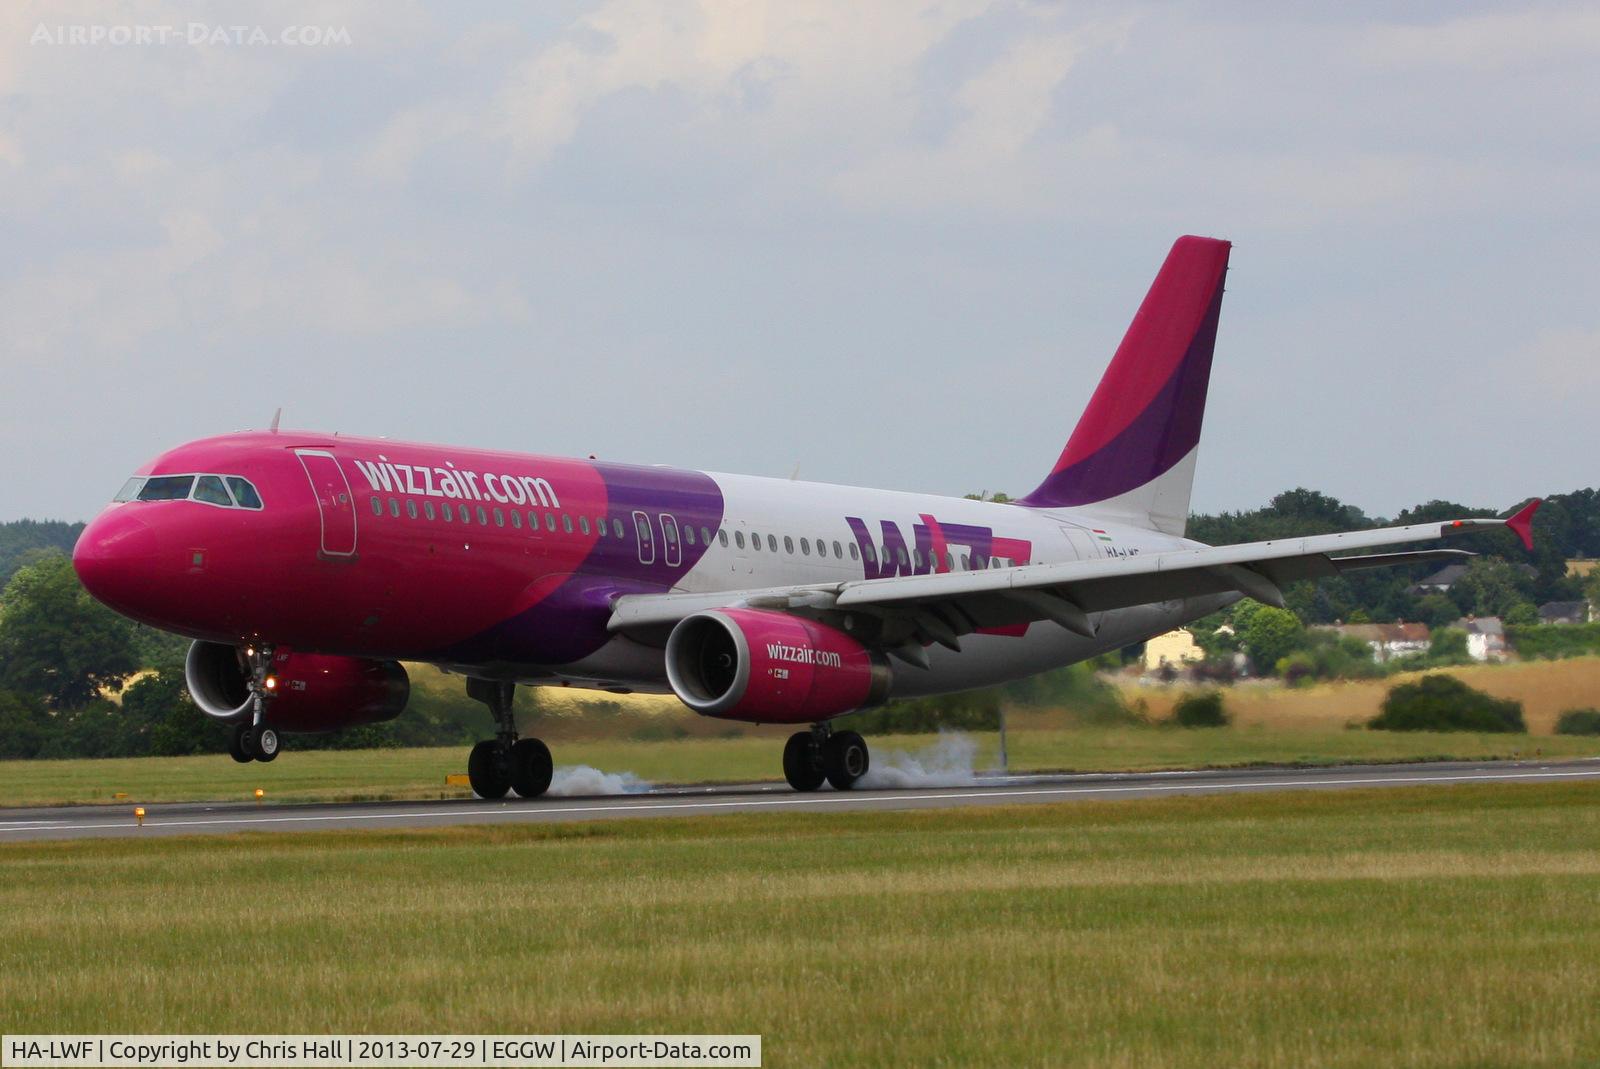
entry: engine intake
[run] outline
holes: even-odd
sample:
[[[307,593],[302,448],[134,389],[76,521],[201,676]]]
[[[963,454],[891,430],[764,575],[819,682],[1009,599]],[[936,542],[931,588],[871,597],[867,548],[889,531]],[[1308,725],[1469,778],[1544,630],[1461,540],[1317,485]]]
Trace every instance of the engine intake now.
[[[405,709],[409,696],[409,678],[399,662],[277,650],[270,670],[278,682],[268,708],[268,723],[282,731],[304,733],[326,732],[394,719]],[[251,714],[250,668],[241,651],[230,645],[200,641],[192,643],[185,662],[186,684],[199,709],[220,720],[240,720]]]
[[[886,701],[892,676],[885,659],[838,630],[804,618],[764,610],[724,609],[699,612],[679,621],[669,637],[666,653],[667,680],[680,700],[702,715],[758,723],[813,723]]]

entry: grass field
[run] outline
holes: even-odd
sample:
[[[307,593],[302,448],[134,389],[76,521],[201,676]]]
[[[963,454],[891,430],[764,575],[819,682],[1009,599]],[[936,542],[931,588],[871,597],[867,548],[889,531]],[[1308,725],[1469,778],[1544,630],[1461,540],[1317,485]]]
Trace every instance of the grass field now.
[[[1600,794],[1580,785],[1499,786],[1303,793],[884,814],[768,815],[643,822],[0,845],[0,1028],[7,1032],[761,1032],[768,1065],[1423,1066],[1593,1065],[1600,1033]]]
[[[0,762],[0,806],[204,800],[246,800],[260,787],[271,801],[317,801],[467,797],[466,788],[445,788],[445,775],[465,772],[465,747],[387,750],[286,752],[272,764],[237,765],[225,755],[167,758]],[[1058,727],[1041,718],[1018,717],[1023,722],[1008,735],[1011,771],[1062,770],[1141,770],[1269,764],[1321,764],[1437,758],[1600,757],[1600,738],[1378,732],[1317,729],[1289,731],[1250,727],[1204,730],[1139,727]],[[652,783],[748,782],[780,779],[781,736],[648,741],[573,739],[551,743],[557,766],[587,765],[611,773],[628,771]],[[872,751],[879,766],[895,761],[895,751],[919,755],[935,743],[933,735],[873,737]],[[977,733],[977,768],[990,768],[996,760],[997,735]]]

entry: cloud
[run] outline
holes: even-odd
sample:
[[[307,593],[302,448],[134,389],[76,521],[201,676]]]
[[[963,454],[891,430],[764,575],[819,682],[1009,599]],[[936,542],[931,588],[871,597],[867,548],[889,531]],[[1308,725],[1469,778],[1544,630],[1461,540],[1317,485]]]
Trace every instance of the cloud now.
[[[1589,6],[1559,9],[1530,9],[1459,17],[1438,23],[1419,25],[1379,25],[1368,32],[1361,52],[1370,62],[1398,68],[1459,68],[1485,72],[1600,57],[1600,12]]]

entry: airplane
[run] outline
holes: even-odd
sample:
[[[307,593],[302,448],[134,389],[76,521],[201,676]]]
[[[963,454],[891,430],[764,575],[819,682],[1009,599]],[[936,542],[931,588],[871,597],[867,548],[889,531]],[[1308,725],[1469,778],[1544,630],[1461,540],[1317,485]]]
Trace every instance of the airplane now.
[[[192,638],[184,674],[198,708],[233,727],[230,752],[237,761],[276,759],[285,733],[323,732],[392,719],[405,709],[410,685],[402,661],[429,663],[464,677],[468,695],[488,706],[496,731],[469,751],[470,786],[483,799],[542,796],[552,780],[553,758],[541,739],[519,736],[513,708],[518,684],[673,694],[704,717],[799,727],[783,747],[782,772],[794,790],[851,789],[871,766],[867,741],[835,720],[886,702],[996,685],[1140,642],[1249,597],[1282,607],[1284,583],[1364,569],[1471,557],[1459,548],[1361,552],[1509,526],[1531,550],[1534,500],[1507,520],[1470,518],[1214,548],[1184,537],[1231,243],[1188,235],[1177,239],[1053,468],[1026,497],[1003,503],[797,481],[277,429],[232,434],[185,443],[142,466],[79,538],[72,561],[90,594],[127,617]]]

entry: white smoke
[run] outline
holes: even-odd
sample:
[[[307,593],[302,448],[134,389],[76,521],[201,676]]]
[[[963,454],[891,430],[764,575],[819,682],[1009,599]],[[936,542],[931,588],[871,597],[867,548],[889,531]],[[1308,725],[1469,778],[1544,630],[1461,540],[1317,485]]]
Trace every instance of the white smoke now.
[[[859,787],[871,789],[886,789],[972,785],[977,782],[976,760],[977,743],[965,733],[941,732],[936,742],[914,754],[901,751],[872,754],[869,770],[858,782]]]
[[[630,772],[606,773],[587,765],[556,767],[547,793],[552,796],[580,796],[634,794],[648,792],[652,785]]]

